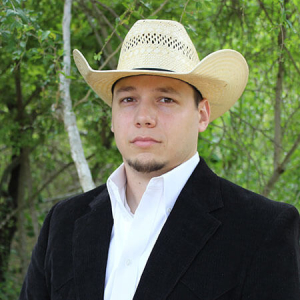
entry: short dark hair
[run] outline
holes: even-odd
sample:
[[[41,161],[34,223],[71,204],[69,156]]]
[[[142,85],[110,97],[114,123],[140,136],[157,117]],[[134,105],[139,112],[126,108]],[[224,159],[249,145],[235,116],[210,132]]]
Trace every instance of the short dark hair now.
[[[196,108],[198,108],[199,103],[204,99],[201,93],[198,89],[191,85],[192,89],[193,87],[194,93],[194,97]]]

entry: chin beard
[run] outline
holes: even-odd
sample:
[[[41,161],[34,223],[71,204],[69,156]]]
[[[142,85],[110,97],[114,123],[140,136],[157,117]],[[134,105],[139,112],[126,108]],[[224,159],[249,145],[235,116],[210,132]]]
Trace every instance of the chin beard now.
[[[143,163],[139,161],[135,160],[136,161],[131,160],[127,160],[128,165],[136,171],[142,173],[150,173],[158,171],[164,168],[165,167],[165,163],[153,162],[149,162]]]

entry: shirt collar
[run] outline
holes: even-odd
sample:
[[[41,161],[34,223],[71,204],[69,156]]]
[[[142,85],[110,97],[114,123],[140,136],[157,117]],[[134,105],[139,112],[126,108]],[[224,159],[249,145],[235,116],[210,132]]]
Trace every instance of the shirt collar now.
[[[151,189],[159,186],[163,188],[163,194],[164,208],[167,214],[171,211],[182,189],[190,176],[199,162],[200,161],[199,154],[196,152],[194,156],[170,171],[158,177],[154,177],[150,180],[145,193]],[[129,211],[129,208],[126,202],[126,176],[124,164],[123,162],[110,176],[107,181],[107,186],[111,201],[113,217],[115,211],[116,205],[120,205],[122,210],[126,210]]]
[[[181,191],[192,173],[196,167],[200,160],[198,152],[193,157],[188,160],[187,161],[161,176],[164,181],[164,195],[165,207],[168,213],[172,209]]]

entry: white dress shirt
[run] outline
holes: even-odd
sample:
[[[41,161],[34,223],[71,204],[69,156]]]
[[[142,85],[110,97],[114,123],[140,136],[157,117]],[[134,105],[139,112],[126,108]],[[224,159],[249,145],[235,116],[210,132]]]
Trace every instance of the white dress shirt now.
[[[147,261],[159,234],[173,207],[179,194],[199,161],[199,156],[197,152],[192,158],[167,173],[151,179],[134,214],[132,214],[126,200],[126,177],[123,163],[108,179],[107,186],[111,201],[114,223],[112,231],[107,264],[104,296],[104,300],[132,300],[141,276]]]

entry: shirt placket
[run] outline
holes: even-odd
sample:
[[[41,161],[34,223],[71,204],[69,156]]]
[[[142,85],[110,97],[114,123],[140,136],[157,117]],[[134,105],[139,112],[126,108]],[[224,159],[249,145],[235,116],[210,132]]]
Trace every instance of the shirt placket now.
[[[154,187],[149,186],[140,203],[132,222],[131,226],[124,244],[123,250],[117,268],[115,269],[114,284],[114,288],[111,296],[111,300],[120,300],[120,295],[122,295],[122,299],[132,299],[139,281],[141,273],[140,259],[142,256],[146,248],[153,233],[153,222],[155,221],[158,208],[162,193],[162,187],[160,183],[159,185]],[[144,264],[142,268],[144,268]]]

